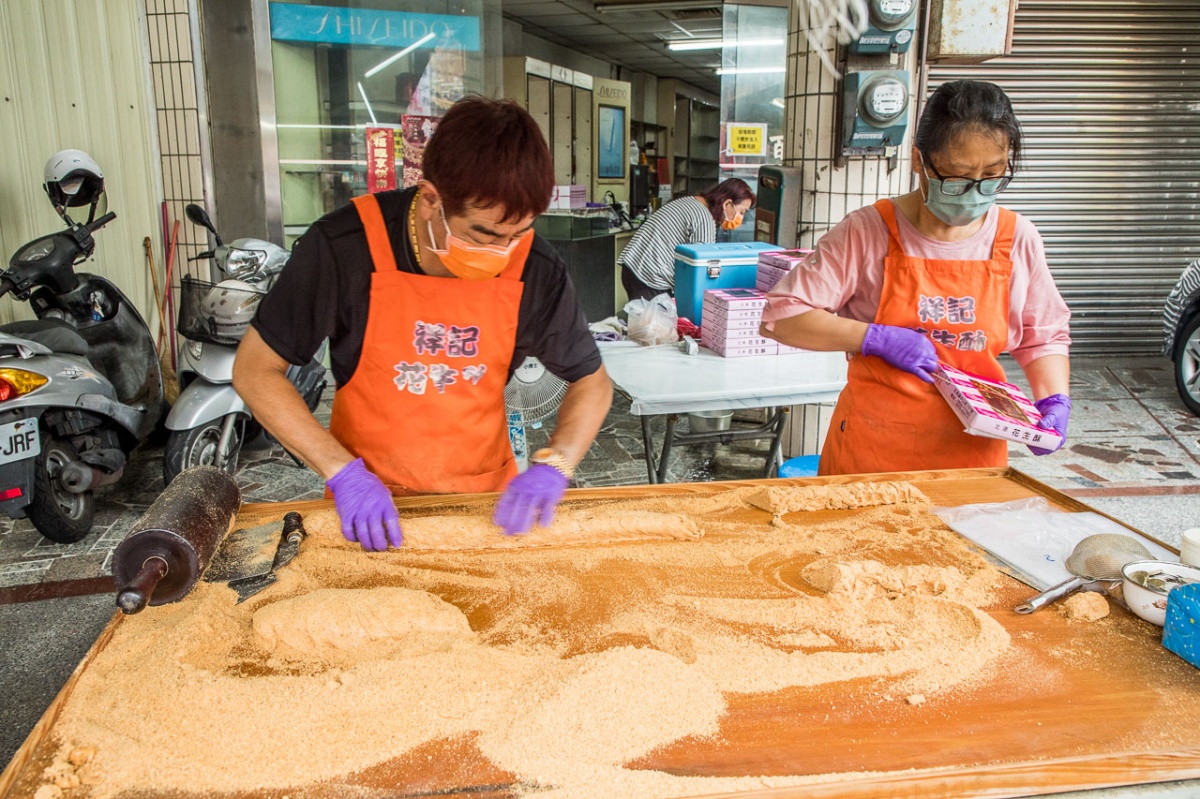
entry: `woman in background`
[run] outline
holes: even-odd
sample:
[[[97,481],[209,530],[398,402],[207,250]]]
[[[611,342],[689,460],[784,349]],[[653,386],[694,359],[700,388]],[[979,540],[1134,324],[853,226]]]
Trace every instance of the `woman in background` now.
[[[1030,221],[993,203],[1013,178],[1021,150],[1021,130],[1008,97],[995,84],[967,80],[943,84],[930,98],[918,125],[910,158],[920,183],[916,191],[854,211],[821,238],[810,261],[795,268],[770,292],[761,333],[798,348],[852,352],[847,385],[839,399],[819,462],[820,475],[997,466],[1007,465],[1007,441],[969,435],[932,383],[940,361],[994,381],[1005,378],[998,356],[1007,350],[1024,370],[1042,416],[1037,425],[1065,436],[1071,404],[1068,394],[1069,311],[1050,274],[1041,237]],[[1051,451],[1030,446],[1035,455]]]
[[[637,230],[618,258],[621,267],[622,283],[629,299],[649,299],[664,292],[673,293],[675,247],[680,244],[696,244],[715,243],[717,227],[731,231],[740,225],[744,216],[755,205],[755,195],[742,179],[732,178],[697,196],[683,197],[670,201],[651,214]]]

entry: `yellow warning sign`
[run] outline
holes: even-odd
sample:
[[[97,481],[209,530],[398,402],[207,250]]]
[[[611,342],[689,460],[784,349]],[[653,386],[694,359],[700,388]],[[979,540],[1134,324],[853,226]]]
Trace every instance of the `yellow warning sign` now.
[[[737,156],[766,156],[766,133],[767,126],[763,124],[750,124],[728,123],[726,128],[727,154]]]

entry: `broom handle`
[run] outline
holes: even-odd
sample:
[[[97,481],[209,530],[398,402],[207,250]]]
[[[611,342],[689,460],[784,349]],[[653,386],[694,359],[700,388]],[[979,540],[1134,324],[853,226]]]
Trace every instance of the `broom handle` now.
[[[156,345],[158,352],[162,354],[164,338],[167,334],[166,320],[162,304],[162,295],[157,276],[157,272],[152,250],[152,239],[148,236],[144,238],[143,245],[149,270],[151,275],[156,304],[159,314],[160,329],[158,335]]]
[[[171,292],[171,282],[175,257],[180,221],[175,219],[173,226],[166,261],[166,290],[162,299],[163,307],[163,315],[165,316],[167,307],[173,307]],[[177,368],[175,332],[173,325],[168,328],[168,339],[170,346],[172,368]]]

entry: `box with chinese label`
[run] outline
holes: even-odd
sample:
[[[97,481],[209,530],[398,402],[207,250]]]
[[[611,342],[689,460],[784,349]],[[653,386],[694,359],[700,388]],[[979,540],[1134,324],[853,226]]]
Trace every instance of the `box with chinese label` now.
[[[723,313],[738,310],[755,309],[761,312],[766,303],[766,293],[760,290],[751,288],[737,288],[735,289],[721,289],[705,291],[703,301],[705,308],[712,307],[716,312]]]
[[[738,329],[730,330],[714,325],[709,325],[701,329],[701,340],[705,345],[716,344],[724,345],[728,344],[765,346],[778,344],[774,340],[761,337],[757,327],[752,329]]]
[[[1032,445],[1051,450],[1056,449],[1061,443],[1061,438],[1055,431],[1040,428],[1036,425],[1042,416],[1033,403],[1017,386],[1005,382],[991,380],[962,371],[943,363],[934,375],[937,388],[964,425],[967,433]]]
[[[751,339],[708,340],[702,335],[701,343],[706,347],[722,357],[740,357],[760,355],[777,355],[779,346],[775,341],[756,337]]]
[[[766,294],[758,289],[740,288],[742,289],[713,290],[704,292],[701,316],[701,328],[714,325],[725,328],[752,328],[757,330],[766,302]]]
[[[701,334],[701,341],[704,346],[725,357],[777,354],[780,346],[774,340],[763,338],[759,334],[762,312],[766,302],[765,294],[760,290],[744,288],[736,289],[711,290],[704,293]]]
[[[717,327],[729,330],[744,330],[748,333],[757,333],[761,322],[761,309],[756,315],[747,311],[747,315],[743,316],[722,314],[710,306],[702,318],[704,324],[701,328]]]
[[[759,257],[755,287],[764,291],[769,291],[796,266],[807,261],[814,251],[809,249],[792,249],[790,250],[780,250],[761,253]]]

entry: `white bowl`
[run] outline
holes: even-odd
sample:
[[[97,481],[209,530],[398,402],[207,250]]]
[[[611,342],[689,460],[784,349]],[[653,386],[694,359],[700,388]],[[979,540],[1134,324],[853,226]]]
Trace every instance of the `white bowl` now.
[[[1129,575],[1134,572],[1141,571],[1179,576],[1192,581],[1200,581],[1200,568],[1190,566],[1175,562],[1151,560],[1139,560],[1125,565],[1122,570],[1123,579],[1122,590],[1124,600],[1131,611],[1141,618],[1160,627],[1164,625],[1168,592],[1145,587],[1130,579]]]

